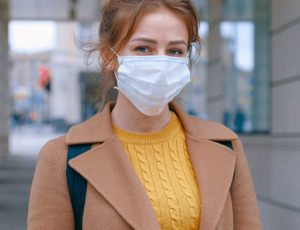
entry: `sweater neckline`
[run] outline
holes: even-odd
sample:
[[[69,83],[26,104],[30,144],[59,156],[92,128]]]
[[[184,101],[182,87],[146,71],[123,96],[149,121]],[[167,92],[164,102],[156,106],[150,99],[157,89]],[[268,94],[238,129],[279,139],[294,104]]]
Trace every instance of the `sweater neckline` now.
[[[113,130],[116,134],[120,140],[129,143],[141,143],[139,144],[153,143],[162,142],[170,138],[171,138],[179,132],[182,127],[179,119],[173,111],[172,110],[172,115],[170,120],[166,126],[162,129],[156,132],[146,133],[136,133],[127,131],[118,127],[113,124],[112,123]]]

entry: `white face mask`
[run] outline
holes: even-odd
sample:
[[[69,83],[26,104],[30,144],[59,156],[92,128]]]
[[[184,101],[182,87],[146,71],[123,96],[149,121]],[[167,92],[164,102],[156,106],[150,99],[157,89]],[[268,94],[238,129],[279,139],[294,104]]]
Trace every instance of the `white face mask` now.
[[[184,58],[165,56],[118,56],[119,66],[117,80],[117,89],[123,93],[139,111],[148,116],[154,116],[160,114],[168,103],[178,95],[184,87],[190,80],[190,71],[188,66],[189,60],[188,58]]]

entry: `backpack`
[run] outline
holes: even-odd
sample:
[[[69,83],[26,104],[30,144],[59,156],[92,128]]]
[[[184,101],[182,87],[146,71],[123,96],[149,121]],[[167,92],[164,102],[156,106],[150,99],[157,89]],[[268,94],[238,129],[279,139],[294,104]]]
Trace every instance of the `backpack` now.
[[[67,182],[71,200],[74,215],[75,229],[76,230],[82,230],[82,220],[85,202],[86,191],[87,183],[86,179],[84,178],[77,172],[68,165],[69,160],[80,155],[81,154],[87,151],[91,148],[91,144],[81,144],[79,145],[69,145],[68,148],[67,165],[66,170]]]
[[[86,191],[87,183],[86,179],[84,178],[78,173],[68,165],[69,160],[82,154],[87,151],[91,148],[91,144],[80,144],[76,145],[69,145],[68,148],[67,165],[66,170],[67,182],[71,200],[74,215],[75,225],[75,230],[82,230],[82,220],[85,202]],[[214,141],[216,142],[223,145],[227,146],[228,148],[233,149],[231,141]]]

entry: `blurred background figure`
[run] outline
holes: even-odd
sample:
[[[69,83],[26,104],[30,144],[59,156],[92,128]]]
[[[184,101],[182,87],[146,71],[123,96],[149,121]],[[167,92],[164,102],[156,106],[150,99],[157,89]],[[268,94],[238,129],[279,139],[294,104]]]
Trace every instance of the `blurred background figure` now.
[[[235,116],[234,125],[234,130],[238,133],[242,133],[244,132],[245,116],[243,109],[239,106],[237,109]]]
[[[241,135],[252,174],[260,207],[262,223],[265,230],[300,229],[300,185],[299,181],[300,143],[300,67],[299,63],[300,57],[300,1],[296,0],[281,1],[277,0],[193,0],[201,16],[200,35],[203,40],[201,56],[193,60],[191,84],[180,95],[178,101],[189,113],[205,119],[221,122]],[[64,134],[70,126],[87,119],[97,112],[98,98],[102,78],[97,56],[90,57],[88,63],[81,44],[97,41],[97,30],[101,6],[104,0],[0,0],[0,229],[26,229],[27,205],[32,177],[39,149],[48,140]],[[115,92],[111,89],[110,98],[115,98]]]

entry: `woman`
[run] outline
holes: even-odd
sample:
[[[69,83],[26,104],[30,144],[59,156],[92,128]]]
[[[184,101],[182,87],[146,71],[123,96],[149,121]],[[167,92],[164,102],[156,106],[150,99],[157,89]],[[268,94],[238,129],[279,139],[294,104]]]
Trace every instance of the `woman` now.
[[[101,53],[103,76],[117,81],[118,97],[117,102],[107,104],[103,111],[85,122],[71,128],[66,136],[51,141],[44,146],[40,153],[31,190],[28,219],[28,229],[59,229],[64,230],[75,229],[137,229],[142,230],[173,229],[199,229],[203,230],[226,229],[261,229],[259,214],[253,183],[241,143],[236,134],[219,124],[202,120],[189,115],[171,101],[189,81],[190,77],[188,58],[192,43],[199,44],[198,29],[199,20],[195,9],[189,0],[108,0],[102,10],[102,19],[100,27],[100,44],[98,48]],[[80,155],[68,161],[68,168],[76,173],[87,182],[85,194],[81,200],[85,201],[81,216],[76,214],[75,203],[80,201],[70,194],[66,174],[67,156],[73,147],[85,146],[92,145]]]

